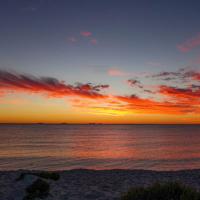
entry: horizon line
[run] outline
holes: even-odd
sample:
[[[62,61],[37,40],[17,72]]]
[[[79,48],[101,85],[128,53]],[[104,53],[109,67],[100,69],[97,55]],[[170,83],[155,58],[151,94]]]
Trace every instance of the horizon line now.
[[[14,122],[4,123],[0,122],[0,125],[200,125],[200,123],[69,123],[65,122],[57,123],[51,123],[35,122],[30,123],[26,122],[22,123]]]

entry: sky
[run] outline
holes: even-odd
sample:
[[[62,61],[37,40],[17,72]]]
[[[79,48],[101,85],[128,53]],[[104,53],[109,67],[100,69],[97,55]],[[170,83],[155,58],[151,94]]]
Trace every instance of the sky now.
[[[91,123],[170,124],[187,124],[200,123],[200,6],[200,2],[196,0],[187,1],[179,0],[174,1],[146,0],[103,0],[99,1],[89,0],[1,0],[0,4],[0,123]]]

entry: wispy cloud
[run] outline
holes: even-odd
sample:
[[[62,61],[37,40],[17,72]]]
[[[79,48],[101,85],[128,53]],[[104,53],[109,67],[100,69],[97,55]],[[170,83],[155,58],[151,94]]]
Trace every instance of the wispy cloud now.
[[[126,72],[116,68],[111,68],[109,69],[108,69],[107,73],[109,74],[107,75],[114,76],[126,76],[130,75],[130,74]]]
[[[95,38],[91,36],[93,36],[92,32],[88,31],[82,31],[81,30],[80,35],[74,34],[73,36],[69,36],[68,39],[69,42],[74,43],[78,42],[79,41],[85,41],[93,45],[97,45],[98,44],[98,40]]]
[[[149,90],[150,87],[145,85],[141,83],[142,82],[136,79],[130,79],[128,80],[127,81],[128,85],[134,88],[135,90],[135,88],[140,89],[141,92],[144,93],[154,94],[154,92],[152,88],[150,89]]]
[[[127,79],[127,83],[131,86],[134,87],[143,88],[143,86],[139,80],[133,79],[129,79],[128,81]]]
[[[185,41],[182,43],[177,45],[177,47],[180,51],[186,53],[184,52],[188,52],[190,51],[194,48],[198,46],[200,46],[200,34],[198,34],[198,35]]]
[[[155,74],[151,75],[152,78],[156,78],[161,80],[170,81],[177,80],[175,81],[185,82],[193,80],[193,81],[196,80],[200,80],[200,71],[194,70],[187,68],[182,68],[176,71],[165,71]],[[149,77],[151,76],[146,76]]]
[[[88,31],[81,31],[80,34],[81,35],[85,37],[87,37],[92,36],[92,32]]]

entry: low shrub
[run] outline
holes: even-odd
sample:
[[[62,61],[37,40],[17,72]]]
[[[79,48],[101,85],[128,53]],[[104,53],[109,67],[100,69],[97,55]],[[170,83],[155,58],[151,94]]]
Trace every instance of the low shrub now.
[[[59,180],[60,176],[59,173],[53,172],[41,172],[39,173],[38,173],[33,174],[42,178],[55,180],[55,181]]]
[[[26,188],[26,193],[27,193],[25,197],[24,196],[23,200],[33,200],[37,198],[42,198],[40,199],[46,198],[49,194],[50,187],[48,183],[41,179],[38,179],[31,184],[31,185]]]

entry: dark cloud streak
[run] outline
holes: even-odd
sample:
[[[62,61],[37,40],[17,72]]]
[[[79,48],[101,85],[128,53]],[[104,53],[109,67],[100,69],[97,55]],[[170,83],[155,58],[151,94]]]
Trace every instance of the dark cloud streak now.
[[[108,85],[94,85],[90,83],[86,83],[86,84],[79,83],[75,85],[67,84],[63,81],[59,81],[58,79],[50,77],[36,77],[31,75],[27,75],[15,73],[13,73],[6,71],[0,70],[0,92],[5,93],[9,91],[17,92],[18,91],[22,92],[37,93],[43,93],[50,97],[56,97],[75,96],[79,96],[87,98],[103,98],[106,96],[102,94],[101,93],[102,89],[108,88],[110,86]]]

